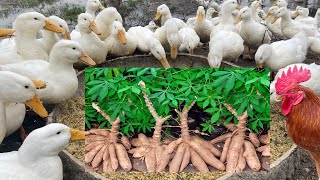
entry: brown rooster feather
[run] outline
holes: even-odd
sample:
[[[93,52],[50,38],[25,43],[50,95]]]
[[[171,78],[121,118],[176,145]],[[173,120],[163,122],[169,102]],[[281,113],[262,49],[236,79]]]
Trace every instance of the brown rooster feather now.
[[[298,84],[307,80],[311,77],[310,71],[301,67],[299,70],[295,65],[292,71],[290,67],[287,74],[283,73],[276,83],[276,88],[277,94],[281,95],[283,100],[281,106],[283,114],[287,117],[286,126],[288,133],[289,137],[293,140],[293,142],[302,148],[309,151],[315,163],[317,170],[318,176],[320,179],[320,98],[310,89]]]

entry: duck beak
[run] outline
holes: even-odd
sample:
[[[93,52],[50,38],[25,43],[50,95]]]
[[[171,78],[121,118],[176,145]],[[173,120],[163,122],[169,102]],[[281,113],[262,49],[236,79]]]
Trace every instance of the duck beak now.
[[[100,10],[106,9],[105,8],[100,2],[99,7]]]
[[[177,55],[177,48],[175,47],[171,47],[171,57],[172,59],[176,59]]]
[[[272,6],[278,6],[277,3],[273,3],[275,4],[272,4]]]
[[[46,88],[46,82],[41,80],[32,80],[32,81],[34,84],[37,90],[38,89],[42,89]]]
[[[258,64],[257,63],[256,68],[263,68],[263,64]]]
[[[269,16],[271,16],[272,15],[269,11],[265,17],[266,20]]]
[[[92,60],[86,53],[82,52],[82,54],[79,60],[87,65],[91,66],[95,66],[96,65],[95,61]]]
[[[62,28],[55,25],[51,22],[48,20],[46,20],[45,23],[44,29],[57,33],[62,33],[63,31],[63,29]]]
[[[277,95],[275,99],[277,103],[278,102],[279,102],[283,100],[283,96],[279,95]]]
[[[193,51],[195,50],[191,49],[189,51],[190,54],[193,54]]]
[[[273,18],[271,22],[271,24],[273,24],[277,21],[278,17],[273,16]]]
[[[16,30],[10,29],[1,29],[0,27],[0,37],[8,37],[12,36],[15,31]]]
[[[240,10],[241,8],[241,7],[238,3],[236,9]]]
[[[296,11],[292,14],[295,16],[299,16],[300,15],[298,11]]]
[[[156,25],[155,28],[158,29],[159,27],[160,26]]]
[[[48,115],[48,113],[44,107],[38,96],[39,95],[35,95],[33,98],[33,99],[27,101],[26,104],[29,108],[30,108],[40,116],[43,118],[47,117]]]
[[[69,139],[74,140],[84,140],[85,138],[85,132],[71,128],[70,127],[71,138]]]
[[[203,13],[199,12],[197,16],[198,21],[201,22],[202,22],[204,17]]]
[[[89,27],[93,32],[99,36],[102,34],[98,29],[96,24],[95,21],[90,21],[90,26]]]
[[[159,11],[158,10],[155,18],[155,20],[157,20],[161,18],[161,15]]]
[[[163,57],[160,61],[163,67],[166,68],[171,68],[170,64],[168,62],[166,57]]]
[[[118,30],[118,34],[117,37],[118,35],[118,40],[123,44],[125,45],[127,42],[127,41],[124,30]]]
[[[71,37],[70,32],[66,32],[62,37],[63,37],[63,39],[67,40],[71,40]]]
[[[234,24],[238,24],[241,20],[242,21],[243,18],[240,16],[238,16],[236,20],[235,19]]]

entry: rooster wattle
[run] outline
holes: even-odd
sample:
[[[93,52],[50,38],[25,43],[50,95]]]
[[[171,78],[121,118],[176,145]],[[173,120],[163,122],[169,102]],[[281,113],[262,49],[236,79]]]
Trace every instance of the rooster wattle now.
[[[291,66],[285,75],[284,71],[281,76],[276,83],[276,93],[281,96],[282,102],[281,107],[283,115],[287,117],[286,124],[287,131],[289,136],[293,141],[296,144],[302,148],[309,151],[315,163],[319,179],[320,177],[320,97],[315,94],[312,90],[299,84],[299,83],[307,81],[311,78],[311,74],[310,70],[294,66],[291,70]]]

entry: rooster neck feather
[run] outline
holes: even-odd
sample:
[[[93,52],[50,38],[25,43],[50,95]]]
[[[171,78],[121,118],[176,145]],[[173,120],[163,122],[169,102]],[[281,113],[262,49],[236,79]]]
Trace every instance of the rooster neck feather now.
[[[320,150],[319,152],[320,146],[320,98],[313,92],[308,88],[301,86],[299,87],[304,91],[305,95],[304,99],[298,104],[292,107],[292,111],[288,114],[286,124],[288,134],[293,141],[299,146],[311,152],[317,152],[320,156]]]

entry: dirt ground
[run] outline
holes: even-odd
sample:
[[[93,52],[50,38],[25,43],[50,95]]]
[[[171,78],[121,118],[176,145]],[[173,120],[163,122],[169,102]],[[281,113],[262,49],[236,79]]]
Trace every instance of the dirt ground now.
[[[180,67],[199,68],[201,67],[206,68],[210,67],[208,63],[207,58],[209,51],[209,44],[204,44],[196,48],[193,55],[186,53],[179,53],[176,60],[171,59],[170,55],[171,54],[167,53],[167,58],[170,65],[175,68]],[[108,57],[106,62],[97,67],[117,67],[119,68],[124,67],[128,68],[131,67],[162,67],[160,61],[156,59],[153,55],[143,55],[137,51],[134,55],[125,57],[113,58]],[[220,67],[256,67],[256,63],[255,63],[254,59],[243,59],[241,55],[236,62],[223,62]],[[309,52],[306,59],[303,63],[309,64],[313,63],[320,64],[320,56],[315,54],[316,53]],[[252,54],[252,58],[254,58],[254,54]]]

